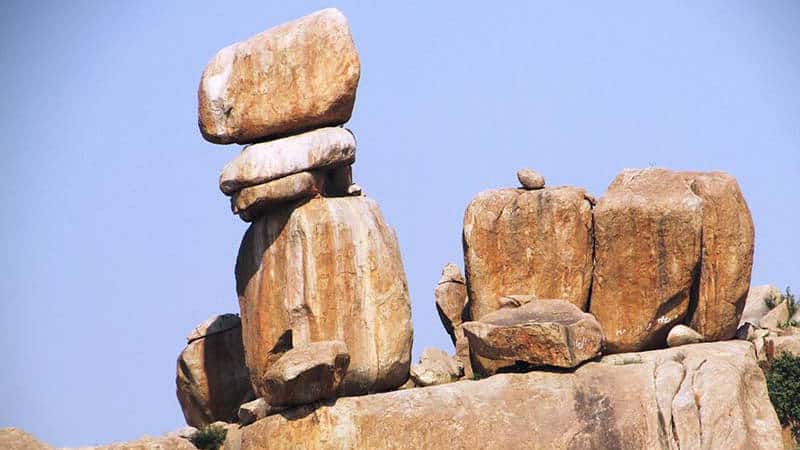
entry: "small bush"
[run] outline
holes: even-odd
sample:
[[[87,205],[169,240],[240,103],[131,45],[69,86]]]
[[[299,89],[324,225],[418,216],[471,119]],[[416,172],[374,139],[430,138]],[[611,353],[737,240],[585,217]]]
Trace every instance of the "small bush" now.
[[[211,424],[200,428],[198,431],[193,434],[190,440],[195,447],[202,450],[218,450],[223,444],[226,438],[227,430],[223,427],[219,425],[215,425]]]
[[[789,426],[796,441],[800,442],[800,357],[784,353],[773,360],[765,370],[768,390],[770,399],[783,426]]]

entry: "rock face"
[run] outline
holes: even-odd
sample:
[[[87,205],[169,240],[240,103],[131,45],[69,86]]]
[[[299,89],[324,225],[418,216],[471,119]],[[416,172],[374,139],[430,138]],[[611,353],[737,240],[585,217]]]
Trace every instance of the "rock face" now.
[[[321,172],[301,172],[261,184],[248,187],[234,193],[231,199],[232,211],[245,221],[250,222],[264,213],[268,209],[283,203],[301,198],[315,196],[323,190],[325,174]]]
[[[568,187],[558,187],[535,190],[505,189],[484,191],[473,199],[465,213],[463,234],[464,252],[471,318],[475,321],[500,308],[499,297],[516,294],[530,294],[542,298],[562,298],[582,309],[586,307],[592,275],[592,209],[583,189]]]
[[[443,325],[450,336],[455,346],[457,338],[454,330],[463,323],[464,319],[467,297],[467,292],[464,278],[457,266],[453,264],[448,263],[443,268],[441,277],[434,291],[436,305],[438,313]]]
[[[704,338],[701,334],[691,328],[684,325],[677,325],[669,331],[667,338],[667,345],[670,347],[674,347],[702,342]]]
[[[355,159],[355,139],[349,129],[330,127],[311,131],[301,134],[258,144],[250,145],[224,167],[220,176],[220,189],[228,196],[244,188],[257,185],[300,172],[352,164]]]
[[[243,144],[255,142],[271,137],[319,127],[342,124],[351,118],[360,72],[360,64],[346,18],[337,9],[326,9],[270,29],[247,40],[220,50],[208,64],[203,73],[198,92],[200,129],[205,139],[218,144],[238,143]]]
[[[5,449],[45,450],[49,450],[53,448],[40,442],[32,435],[20,429],[11,427],[13,428],[0,428],[0,448]]]
[[[754,242],[754,228],[750,212],[736,180],[730,175],[720,172],[683,172],[683,176],[695,194],[703,200],[702,213],[702,254],[696,306],[690,313],[690,321],[686,324],[711,341],[732,339],[735,335],[748,293],[753,262]]]
[[[571,368],[599,355],[603,342],[603,334],[599,323],[591,314],[585,313],[569,302],[562,300],[541,299],[531,301],[518,308],[504,308],[484,316],[480,321],[468,322],[463,325],[472,353],[494,361],[505,361],[508,366],[521,362],[536,366],[552,366],[566,368]],[[482,375],[491,375],[495,370],[485,368],[481,368]]]
[[[347,396],[392,389],[404,383],[409,373],[412,333],[408,290],[395,232],[385,223],[376,202],[364,197],[314,198],[301,205],[291,205],[271,211],[251,224],[243,239],[236,266],[236,278],[241,312],[246,359],[258,396],[266,396],[265,374],[277,358],[291,348],[318,341],[342,340],[350,353],[350,363],[340,392]]]
[[[761,319],[771,310],[767,303],[767,299],[771,297],[774,298],[779,298],[781,294],[780,290],[775,287],[768,285],[752,286],[747,296],[743,312],[739,324],[740,326],[746,323],[750,323],[756,326],[760,326]]]
[[[410,375],[416,386],[423,387],[444,384],[456,381],[461,377],[462,371],[459,367],[456,359],[452,357],[442,350],[434,348],[426,348],[422,354],[419,363],[411,366]]]
[[[342,341],[322,341],[303,345],[289,350],[284,353],[266,370],[264,383],[266,390],[265,400],[271,405],[278,406],[301,405],[320,400],[334,398],[338,393],[341,383],[350,361],[346,346]]]
[[[612,183],[595,208],[595,265],[592,289],[591,310],[602,326],[606,339],[606,353],[614,353],[664,347],[667,331],[685,318],[689,309],[690,293],[696,274],[700,269],[701,235],[703,201],[690,190],[682,175],[663,169],[624,170]]]
[[[233,314],[225,314],[220,316],[214,316],[193,330],[187,338],[189,342],[178,358],[176,381],[178,399],[188,425],[199,427],[220,420],[234,423],[239,405],[254,398],[253,392],[244,358],[240,318]]]
[[[756,364],[751,347],[745,341],[701,344],[635,355],[614,355],[607,361],[585,364],[572,373],[532,372],[525,374],[500,374],[481,381],[464,381],[421,389],[412,389],[376,395],[338,399],[336,403],[315,408],[303,407],[263,419],[242,430],[241,449],[338,448],[475,448],[497,449],[531,447],[546,449],[718,449],[779,449],[781,444],[781,428],[767,395],[763,374]]]

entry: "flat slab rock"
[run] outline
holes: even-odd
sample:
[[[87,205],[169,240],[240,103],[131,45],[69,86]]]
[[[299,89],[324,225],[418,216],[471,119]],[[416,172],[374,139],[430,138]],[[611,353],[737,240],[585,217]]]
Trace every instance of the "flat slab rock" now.
[[[479,381],[462,381],[444,385],[357,397],[339,398],[334,404],[302,407],[263,419],[241,430],[240,449],[292,449],[301,447],[327,449],[386,448],[467,448],[500,449],[528,447],[548,449],[781,449],[781,427],[769,401],[763,374],[756,364],[751,344],[739,340],[685,346],[678,348],[636,354],[614,355],[608,359],[587,363],[571,373],[531,372],[524,374],[501,374]]]
[[[566,368],[572,368],[598,355],[603,345],[603,334],[599,323],[591,314],[585,313],[572,304],[564,300],[550,299],[532,300],[519,307],[504,308],[484,316],[480,321],[468,322],[463,325],[464,331],[469,340],[469,347],[473,353],[492,360],[507,361],[512,364],[518,361],[537,366],[552,366]]]

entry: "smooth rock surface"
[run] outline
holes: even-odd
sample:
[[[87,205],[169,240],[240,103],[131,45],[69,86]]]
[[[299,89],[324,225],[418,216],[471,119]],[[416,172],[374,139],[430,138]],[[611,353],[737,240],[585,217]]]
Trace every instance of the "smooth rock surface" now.
[[[227,195],[231,195],[244,188],[261,184],[301,172],[353,164],[355,157],[355,138],[349,130],[336,127],[323,128],[284,138],[248,146],[223,168],[219,181],[221,191]]]
[[[518,180],[523,188],[531,190],[536,189],[540,189],[545,187],[545,180],[543,176],[537,172],[531,169],[527,168],[522,169],[518,170],[517,175]]]
[[[444,384],[456,381],[461,377],[462,372],[455,358],[452,357],[442,350],[435,348],[426,348],[421,355],[419,363],[411,366],[410,375],[416,386],[423,387]]]
[[[208,64],[203,73],[198,92],[200,130],[206,140],[218,144],[258,142],[277,135],[285,135],[304,130],[345,123],[351,116],[360,74],[360,63],[346,18],[337,9],[326,9],[278,26],[220,50]]]
[[[197,428],[219,420],[235,422],[239,406],[255,397],[250,382],[248,371],[245,365],[241,326],[239,317],[231,313],[212,317],[194,329],[186,339],[190,341],[178,357],[176,379],[176,393],[187,424]]]
[[[443,325],[455,346],[456,342],[455,329],[463,323],[466,306],[467,296],[467,292],[464,278],[457,266],[449,262],[443,267],[441,276],[434,291],[435,300],[438,314]]]
[[[723,172],[681,172],[694,194],[702,199],[702,255],[696,305],[691,312],[687,325],[711,341],[732,339],[735,335],[745,304],[748,293],[753,263],[754,241],[754,226],[749,209],[735,178]]]
[[[365,197],[315,198],[298,206],[292,205],[271,211],[251,224],[242,241],[236,266],[236,280],[242,318],[245,353],[252,380],[259,396],[265,396],[264,374],[278,356],[290,348],[317,341],[338,340],[345,342],[350,355],[350,364],[343,382],[342,395],[355,395],[392,389],[404,383],[408,376],[411,356],[412,330],[408,289],[395,233],[385,222],[376,203]]]
[[[781,428],[768,398],[763,374],[756,364],[750,344],[741,340],[694,345],[634,355],[613,355],[611,360],[588,363],[569,373],[536,371],[523,374],[500,374],[481,381],[464,381],[419,389],[411,389],[375,395],[337,399],[336,404],[299,408],[266,418],[242,429],[241,449],[289,449],[311,447],[320,449],[391,448],[457,448],[504,449],[515,448],[572,449],[779,449],[781,444]]]
[[[772,297],[778,298],[781,294],[779,289],[770,285],[762,285],[758,286],[753,286],[749,289],[742,315],[739,322],[739,327],[745,323],[748,322],[756,326],[760,326],[760,321],[771,309],[767,304],[767,298]]]
[[[591,311],[602,326],[606,339],[606,354],[665,347],[667,332],[676,324],[682,323],[689,309],[691,287],[700,267],[702,215],[703,201],[693,193],[681,175],[664,169],[651,168],[638,170],[625,170],[613,181],[594,209],[595,229],[595,262],[592,288]]]
[[[704,341],[704,336],[691,328],[680,324],[673,327],[669,332],[667,338],[667,345],[670,347],[674,347],[691,344],[699,343]]]
[[[278,406],[301,405],[320,400],[335,398],[338,393],[350,360],[346,345],[341,341],[321,341],[302,345],[291,349],[282,354],[265,372],[264,386],[266,391],[265,400],[271,405]]]
[[[508,366],[521,362],[536,366],[552,366],[566,368],[571,368],[599,355],[603,342],[603,333],[597,320],[590,314],[583,312],[574,305],[564,300],[550,299],[541,299],[531,301],[517,308],[504,308],[484,316],[480,321],[468,322],[463,325],[465,333],[469,340],[469,346],[473,354],[495,361],[506,361]],[[490,375],[496,372],[497,367],[481,367],[478,371],[484,375]]]
[[[463,237],[465,266],[471,318],[477,320],[500,308],[499,299],[504,296],[518,294],[530,294],[542,298],[564,298],[582,309],[586,307],[592,275],[592,212],[590,203],[584,198],[585,190],[573,187],[553,187],[537,190],[503,189],[480,192],[471,202],[465,211]]]

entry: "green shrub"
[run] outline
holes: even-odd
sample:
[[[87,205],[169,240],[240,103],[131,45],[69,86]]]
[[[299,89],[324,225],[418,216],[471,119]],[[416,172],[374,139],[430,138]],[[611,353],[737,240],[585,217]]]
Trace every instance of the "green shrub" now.
[[[190,440],[195,447],[202,450],[218,450],[223,444],[226,438],[227,431],[223,426],[210,424],[201,428],[191,436]]]
[[[783,426],[789,426],[796,441],[800,442],[800,357],[784,353],[773,360],[765,370],[768,390],[770,399]]]

